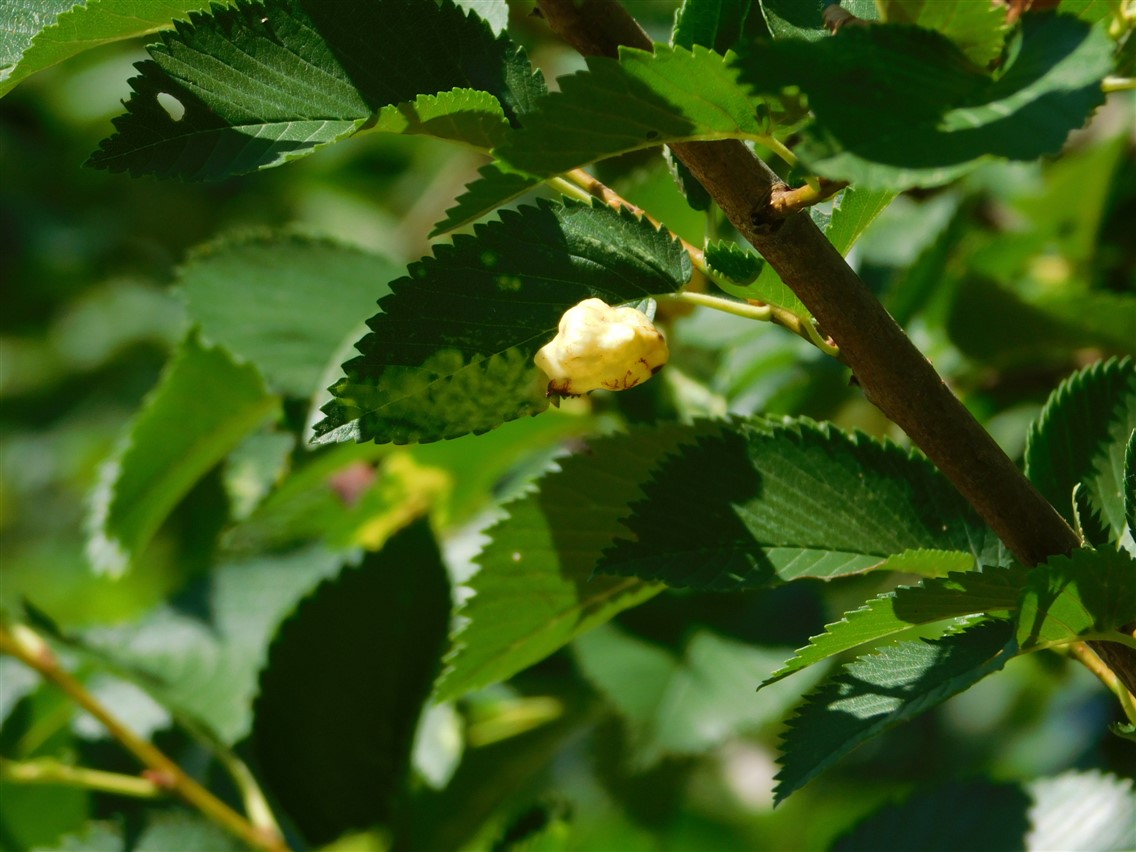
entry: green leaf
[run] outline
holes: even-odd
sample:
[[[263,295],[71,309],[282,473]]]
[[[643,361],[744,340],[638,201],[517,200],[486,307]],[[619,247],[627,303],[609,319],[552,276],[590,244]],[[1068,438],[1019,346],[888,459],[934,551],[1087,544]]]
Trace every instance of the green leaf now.
[[[261,233],[225,239],[196,250],[178,275],[190,317],[198,324],[204,337],[256,366],[274,391],[306,399],[316,392],[333,355],[359,323],[359,318],[374,307],[376,300],[390,292],[387,282],[397,274],[397,267],[386,258],[328,240],[297,235]]]
[[[167,813],[154,813],[148,820],[140,835],[129,848],[134,852],[168,852],[173,849],[182,852],[240,852],[245,846],[216,824],[194,814],[176,811]]]
[[[251,708],[256,692],[258,674],[266,658],[268,646],[281,621],[292,611],[298,601],[322,580],[337,575],[345,557],[316,545],[292,553],[224,562],[205,579],[193,585],[170,605],[155,610],[135,624],[86,630],[81,636],[82,644],[178,714],[204,726],[226,744],[233,745],[248,735],[252,724]]]
[[[465,143],[479,149],[487,150],[501,143],[511,128],[499,102],[491,93],[472,89],[456,88],[436,95],[420,95],[413,102],[385,107],[379,111],[377,119],[367,129],[379,132],[426,135]]]
[[[625,579],[593,577],[593,570],[603,551],[617,535],[626,534],[618,521],[630,512],[629,503],[641,495],[640,484],[667,453],[698,435],[691,427],[669,425],[660,429],[633,429],[629,434],[589,440],[586,453],[566,457],[537,483],[540,490],[506,505],[508,516],[486,531],[490,540],[476,561],[481,568],[469,584],[474,594],[460,612],[469,623],[458,633],[435,697],[439,702],[508,678],[559,649],[584,632],[611,619],[617,612],[640,603],[661,591],[661,586]]]
[[[104,141],[89,163],[95,167],[193,179],[218,179],[280,164],[370,127],[393,132],[430,133],[480,146],[498,139],[504,130],[501,114],[512,122],[544,92],[543,79],[533,74],[523,51],[447,1],[440,5],[412,0],[342,0],[333,6],[314,0],[238,0],[237,8],[214,8],[211,15],[195,14],[148,49],[153,59],[139,64],[126,114],[115,121],[116,135]],[[495,109],[483,98],[453,89],[478,89],[500,102]]]
[[[866,188],[895,190],[946,183],[991,157],[1028,161],[1059,151],[1070,131],[1079,127],[1104,99],[1098,83],[1111,69],[1111,43],[1104,33],[1065,15],[1029,15],[1023,20],[1020,50],[996,80],[975,69],[945,36],[920,29],[894,25],[843,28],[837,37],[809,42],[786,40],[756,43],[737,60],[742,79],[757,95],[775,95],[787,87],[798,87],[806,93],[817,121],[804,131],[802,142],[793,149],[807,167],[826,177],[851,181]],[[856,85],[833,85],[833,81],[854,80]]]
[[[6,10],[20,31],[13,31],[3,42],[0,76],[0,98],[31,75],[88,50],[109,43],[151,34],[168,27],[175,18],[185,18],[188,12],[210,9],[210,0],[89,0],[84,4],[78,0],[29,0],[6,0],[10,6],[31,6],[22,13],[15,9]],[[218,6],[231,4],[234,0],[212,0]]]
[[[456,6],[475,14],[488,23],[493,33],[498,34],[504,33],[508,27],[509,9],[507,0],[454,0]]]
[[[1061,0],[1059,10],[1063,13],[1071,14],[1091,24],[1096,24],[1111,20],[1123,18],[1123,0]]]
[[[599,572],[662,581],[672,586],[721,590],[765,587],[805,577],[828,578],[880,568],[889,556],[920,548],[971,553],[976,563],[988,560],[996,541],[943,476],[925,459],[889,444],[806,420],[777,422],[755,419],[725,423],[654,470],[633,515],[624,522],[634,536],[607,550]]]
[[[798,700],[803,683],[755,697],[751,684],[762,677],[784,656],[781,650],[747,645],[701,629],[691,636],[679,655],[663,647],[630,635],[608,624],[578,638],[573,648],[583,673],[608,697],[631,726],[635,770],[645,770],[666,755],[703,754],[737,733],[754,730],[777,720]]]
[[[444,220],[436,224],[428,236],[432,238],[471,223],[539,185],[541,180],[513,172],[503,171],[491,162],[479,169],[479,177],[466,186],[465,191],[457,197],[454,207],[448,209]]]
[[[909,24],[937,31],[949,39],[979,68],[986,68],[1000,56],[1005,36],[1009,28],[1006,22],[1006,10],[992,2],[969,0],[879,0],[878,4],[885,22],[896,24]]]
[[[343,365],[347,376],[332,387],[333,400],[322,408],[328,417],[316,425],[317,440],[324,442],[351,439],[401,443],[429,441],[485,432],[504,422],[539,413],[547,407],[547,378],[532,360],[538,349],[554,336],[563,312],[587,297],[597,297],[612,305],[678,290],[691,276],[690,260],[675,239],[627,213],[576,203],[557,205],[542,201],[536,206],[502,213],[499,221],[476,227],[474,235],[458,235],[451,245],[437,245],[435,254],[409,266],[408,276],[392,283],[392,294],[380,301],[381,312],[367,322],[372,331],[356,345],[361,355]]]
[[[81,0],[7,0],[4,12],[5,25],[0,30],[0,71],[3,81],[0,86],[8,86],[8,82],[18,70],[17,65],[34,40],[40,33],[54,24],[58,16],[79,4]]]
[[[841,192],[834,202],[832,216],[828,226],[825,230],[826,235],[837,250],[846,256],[858,239],[895,198],[897,193],[885,190],[869,190],[858,187],[851,187]]]
[[[722,55],[735,45],[742,35],[747,15],[752,4],[750,0],[685,0],[677,13],[671,40],[673,45],[690,49],[697,45],[704,46]]]
[[[547,177],[601,158],[676,141],[730,138],[763,138],[770,127],[757,116],[754,103],[737,81],[737,74],[723,56],[697,45],[691,49],[656,44],[654,52],[621,47],[619,61],[601,57],[587,57],[588,69],[559,79],[560,91],[542,99],[537,110],[525,117],[524,125],[493,153],[516,170]]]
[[[795,39],[812,41],[828,38],[830,34],[823,24],[823,9],[832,4],[825,2],[807,2],[803,3],[798,0],[760,0],[762,11],[768,28],[773,37],[779,39]],[[879,21],[879,14],[875,0],[843,0],[839,5],[856,17],[868,21]]]
[[[394,818],[407,781],[413,735],[445,642],[450,612],[450,592],[447,574],[427,522],[419,522],[392,537],[380,552],[367,554],[359,568],[349,569],[318,587],[282,626],[269,651],[254,709],[253,749],[268,786],[310,843],[325,844],[351,829],[367,828]]]
[[[103,821],[89,821],[80,832],[70,833],[58,838],[58,841],[49,845],[37,845],[36,852],[122,852],[126,848],[120,827]]]
[[[913,794],[902,803],[885,805],[835,842],[833,852],[876,849],[948,852],[961,849],[1092,850],[1124,850],[1136,847],[1136,803],[1131,780],[1095,772],[1067,772],[1054,777],[1013,784],[977,780],[950,783]]]
[[[772,36],[778,39],[785,38],[817,40],[829,35],[823,26],[822,3],[801,3],[796,0],[760,0],[761,10],[767,26]]]
[[[1025,455],[1027,475],[1041,492],[1070,522],[1074,522],[1071,497],[1075,485],[1085,483],[1090,506],[1099,513],[1118,539],[1122,538],[1126,525],[1123,493],[1125,448],[1136,425],[1136,361],[1127,358],[1099,362],[1072,375],[1051,395],[1039,418],[1030,428]]]
[[[975,614],[1016,609],[1028,571],[1019,565],[1002,568],[989,568],[981,572],[952,573],[944,578],[922,580],[917,586],[903,586],[869,600],[863,607],[846,613],[840,621],[826,626],[823,634],[809,638],[809,646],[798,650],[792,658],[761,683],[762,688],[800,670],[847,651],[884,640],[902,638],[918,626]]]
[[[1022,598],[1018,620],[1017,639],[1022,650],[1031,650],[1074,642],[1086,637],[1109,639],[1118,627],[1136,619],[1136,560],[1124,551],[1080,549],[1068,557],[1054,557],[1030,572]]]
[[[938,640],[902,642],[848,664],[843,671],[809,694],[783,736],[782,770],[778,773],[775,801],[780,802],[864,742],[899,723],[911,719],[1002,668],[1015,651],[1011,627],[1007,622],[990,621]]]
[[[111,459],[105,463],[92,499],[88,556],[96,571],[116,575],[125,571],[133,558],[140,554],[171,510],[209,470],[219,463],[245,436],[277,411],[279,401],[265,390],[262,379],[253,368],[235,364],[223,350],[206,348],[190,338],[168,365],[156,389],[152,391]]]
[[[706,245],[705,254],[707,264],[712,270],[728,279],[730,283],[742,288],[753,283],[763,270],[765,263],[761,257],[732,241],[721,240]]]

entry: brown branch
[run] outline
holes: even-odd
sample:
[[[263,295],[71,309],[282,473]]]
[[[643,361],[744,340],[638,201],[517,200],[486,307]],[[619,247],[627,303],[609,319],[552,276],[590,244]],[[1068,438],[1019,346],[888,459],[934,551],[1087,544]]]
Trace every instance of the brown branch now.
[[[1079,547],[1079,539],[1066,522],[1030,483],[958,399],[845,260],[805,214],[779,218],[770,204],[775,194],[784,191],[784,183],[738,140],[675,144],[672,150],[707,190],[730,221],[778,273],[835,342],[867,398],[904,431],[960,491],[1018,559],[1029,567]],[[616,57],[621,44],[651,51],[651,40],[615,0],[537,0],[552,29],[583,54]],[[1136,654],[1113,645],[1106,660],[1130,691],[1136,691]]]

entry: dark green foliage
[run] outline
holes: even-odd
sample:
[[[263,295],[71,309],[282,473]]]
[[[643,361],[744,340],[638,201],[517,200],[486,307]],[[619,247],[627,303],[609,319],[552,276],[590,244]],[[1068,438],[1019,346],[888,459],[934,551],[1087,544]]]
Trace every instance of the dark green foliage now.
[[[320,585],[281,628],[270,649],[254,708],[253,747],[269,787],[290,812],[309,842],[327,843],[347,831],[394,820],[406,788],[411,744],[421,707],[428,695],[446,638],[450,606],[449,582],[427,522],[418,522],[392,537],[378,553],[368,554],[359,565]]]
[[[447,2],[440,5],[413,0],[353,1],[331,5],[314,0],[245,1],[232,8],[215,8],[210,15],[194,14],[150,49],[153,59],[139,64],[125,115],[116,121],[116,135],[105,141],[89,162],[95,167],[193,179],[217,179],[280,164],[360,131],[380,109],[457,88],[479,89],[496,97],[510,121],[527,110],[543,92],[543,78],[534,75],[523,52],[503,36],[494,36],[485,23]],[[392,31],[400,38],[385,41],[392,51],[376,52],[371,48]]]
[[[935,186],[964,174],[992,155],[1023,161],[1054,153],[1104,100],[1098,84],[1110,67],[1110,45],[1102,33],[1068,16],[1034,15],[1023,20],[1020,45],[1007,68],[996,79],[975,68],[955,45],[939,33],[907,26],[845,27],[836,38],[804,42],[788,39],[750,46],[738,61],[742,81],[760,95],[775,94],[790,85],[807,92],[816,123],[808,128],[797,152],[809,167],[828,177],[854,181],[865,187],[899,190],[914,186]],[[1015,129],[1028,125],[1032,132],[1022,134]]]

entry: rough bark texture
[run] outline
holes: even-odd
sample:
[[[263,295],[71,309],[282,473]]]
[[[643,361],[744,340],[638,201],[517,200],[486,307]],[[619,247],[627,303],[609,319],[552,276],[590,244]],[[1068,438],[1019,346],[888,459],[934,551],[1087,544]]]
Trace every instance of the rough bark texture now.
[[[899,426],[951,481],[1020,561],[1031,567],[1055,555],[1068,554],[1080,544],[1075,532],[1025,477],[950,390],[932,366],[804,212],[783,219],[770,201],[786,187],[769,167],[737,140],[675,144],[672,150],[709,192],[725,215],[780,275],[837,345],[868,400]],[[617,57],[620,44],[652,50],[650,38],[615,0],[538,0],[539,8],[553,30],[584,55]],[[1132,692],[1136,692],[1136,653],[1113,643],[1090,643]]]

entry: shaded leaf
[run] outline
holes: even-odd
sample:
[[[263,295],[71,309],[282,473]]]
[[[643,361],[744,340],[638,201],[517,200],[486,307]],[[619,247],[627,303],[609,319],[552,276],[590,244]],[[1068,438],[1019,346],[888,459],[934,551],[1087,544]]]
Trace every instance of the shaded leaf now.
[[[546,176],[568,170],[597,159],[665,143],[698,139],[761,138],[769,132],[769,124],[757,116],[754,103],[737,81],[737,72],[727,64],[726,58],[698,45],[690,49],[656,45],[654,53],[623,47],[618,61],[602,57],[587,57],[588,69],[559,79],[560,91],[544,98],[533,113],[525,117],[524,125],[493,153],[507,164],[529,174]]]
[[[88,556],[96,571],[117,575],[125,571],[132,558],[141,552],[178,501],[254,429],[277,411],[278,399],[268,394],[258,373],[252,367],[237,365],[222,349],[209,349],[189,338],[168,365],[157,387],[152,391],[111,459],[103,465],[99,483],[92,497]]]
[[[940,32],[949,39],[979,68],[985,68],[1000,56],[1005,36],[1009,28],[1006,19],[1006,9],[992,2],[968,0],[879,0],[883,19],[889,23],[915,25]]]
[[[996,80],[975,69],[944,35],[896,24],[843,28],[837,37],[808,42],[786,39],[755,44],[738,59],[742,80],[758,95],[774,95],[787,86],[801,87],[816,118],[794,151],[808,167],[829,178],[848,180],[866,188],[900,190],[915,186],[936,186],[959,176],[991,156],[1027,161],[1059,151],[1070,131],[1081,126],[1103,99],[1099,84],[1111,67],[1111,45],[1106,35],[1069,16],[1030,15],[1022,23],[1021,48]],[[832,85],[833,80],[856,80],[855,85]]]
[[[899,723],[911,719],[1002,668],[1015,651],[1010,623],[992,620],[938,640],[902,642],[855,661],[806,697],[805,702],[790,722],[782,742],[783,752],[774,801],[782,801],[859,745]]]
[[[1061,0],[1059,8],[1061,12],[1072,14],[1089,23],[1096,24],[1122,16],[1123,0]]]
[[[943,476],[922,457],[856,433],[850,434],[805,420],[777,422],[755,419],[725,423],[654,470],[633,515],[624,522],[635,537],[615,543],[605,554],[600,572],[663,581],[669,585],[720,590],[764,587],[804,577],[828,578],[877,568],[890,556],[916,548],[968,552],[976,561],[991,560],[996,541]]]
[[[253,747],[267,784],[310,843],[327,843],[350,829],[366,828],[393,819],[406,783],[414,731],[445,641],[450,609],[448,576],[427,523],[420,522],[393,536],[379,552],[367,554],[359,568],[346,570],[317,588],[282,626],[270,649],[254,708]]]
[[[480,569],[469,584],[474,595],[460,611],[469,623],[457,634],[447,667],[437,687],[436,700],[445,700],[505,679],[568,644],[575,637],[660,592],[662,587],[633,580],[592,576],[603,549],[625,531],[618,521],[630,512],[629,503],[641,495],[640,484],[667,453],[698,436],[691,428],[672,425],[657,430],[635,429],[628,434],[590,440],[584,453],[566,457],[537,483],[539,490],[506,505],[508,516],[486,531],[490,541],[477,559]]]
[[[1071,498],[1075,485],[1084,482],[1090,507],[1100,513],[1118,540],[1126,527],[1123,490],[1125,448],[1136,425],[1136,362],[1129,358],[1099,362],[1072,375],[1051,395],[1038,419],[1030,428],[1025,455],[1027,475],[1041,492],[1070,522],[1074,522]]]
[[[399,0],[344,0],[332,6],[313,0],[238,0],[237,8],[214,8],[210,15],[195,14],[148,49],[153,59],[139,64],[126,114],[115,121],[116,135],[104,141],[89,163],[95,167],[193,179],[216,179],[281,164],[368,127],[397,132],[430,133],[480,146],[498,139],[503,129],[499,114],[482,97],[450,92],[454,89],[479,89],[498,101],[504,116],[514,122],[544,91],[542,77],[533,74],[523,51],[447,1],[439,4]]]
[[[685,0],[677,13],[671,40],[672,45],[689,48],[700,44],[722,55],[741,38],[747,15],[753,3],[749,0]]]
[[[387,282],[397,274],[397,267],[384,257],[328,240],[295,235],[262,233],[223,240],[196,250],[179,272],[179,283],[191,316],[207,339],[221,345],[238,357],[254,364],[275,391],[302,398],[315,394],[331,357],[379,298],[390,292]]]
[[[707,265],[714,271],[727,278],[729,282],[741,287],[746,287],[757,279],[765,265],[764,260],[754,252],[750,251],[732,241],[721,240],[707,245],[705,252]]]
[[[210,0],[89,0],[84,4],[76,0],[8,0],[8,6],[25,6],[25,15],[10,7],[5,14],[17,13],[5,20],[15,23],[20,30],[10,30],[2,41],[0,64],[7,66],[0,70],[0,97],[33,74],[88,50],[108,43],[150,34],[169,26],[174,18],[184,18],[189,11],[207,10],[211,4]],[[234,0],[212,0],[217,5],[228,5]]]
[[[538,349],[555,336],[562,313],[587,297],[597,297],[612,305],[678,290],[691,276],[689,257],[669,235],[627,213],[575,203],[556,205],[542,201],[536,206],[502,213],[499,221],[476,227],[474,235],[458,235],[451,245],[436,245],[435,254],[409,266],[407,277],[395,281],[369,324],[372,331],[356,345],[361,355],[343,365],[347,376],[331,388],[334,399],[322,408],[327,418],[316,425],[317,440],[324,442],[350,439],[402,443],[436,440],[486,432],[504,422],[544,411],[548,379],[532,360]]]
[[[1079,549],[1068,557],[1054,557],[1030,572],[1022,597],[1018,619],[1017,642],[1024,651],[1074,642],[1086,636],[1108,639],[1115,629],[1136,619],[1136,560],[1124,551]]]
[[[1015,565],[1004,568],[989,568],[981,572],[950,573],[947,577],[926,579],[915,586],[903,586],[870,600],[861,608],[845,613],[841,620],[826,626],[824,634],[809,638],[809,645],[798,650],[792,658],[761,683],[762,688],[802,669],[850,650],[886,639],[901,638],[918,626],[974,614],[1013,610],[1017,607],[1028,570]]]
[[[578,638],[574,646],[577,660],[584,674],[609,698],[631,726],[635,770],[644,770],[666,755],[703,754],[737,733],[753,730],[779,719],[809,684],[796,684],[756,696],[751,684],[762,677],[783,657],[783,650],[750,645],[727,639],[705,630],[696,631],[678,655],[669,649],[633,636],[607,624]]]

